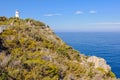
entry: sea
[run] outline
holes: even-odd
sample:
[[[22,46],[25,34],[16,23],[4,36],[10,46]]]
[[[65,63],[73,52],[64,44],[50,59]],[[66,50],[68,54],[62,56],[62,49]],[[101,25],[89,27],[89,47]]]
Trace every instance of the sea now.
[[[83,54],[87,55],[88,56],[96,56],[104,58],[111,67],[112,70],[115,74],[117,78],[120,78],[120,32],[56,32],[57,35],[65,42],[69,45],[73,47],[75,49],[79,51]]]

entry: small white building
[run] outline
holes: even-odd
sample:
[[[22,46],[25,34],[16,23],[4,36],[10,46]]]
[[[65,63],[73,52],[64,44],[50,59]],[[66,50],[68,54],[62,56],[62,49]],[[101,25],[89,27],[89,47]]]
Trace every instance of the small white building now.
[[[20,17],[19,12],[20,11],[16,10],[15,15],[16,18],[19,18]]]

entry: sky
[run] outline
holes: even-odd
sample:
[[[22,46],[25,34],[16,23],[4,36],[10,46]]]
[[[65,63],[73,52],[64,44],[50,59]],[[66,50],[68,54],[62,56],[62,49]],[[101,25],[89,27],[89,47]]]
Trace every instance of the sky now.
[[[43,22],[50,26],[55,32],[120,32],[120,0],[28,0],[0,0],[0,16],[12,17],[15,16],[15,11],[18,10],[20,11],[20,18],[32,18]]]

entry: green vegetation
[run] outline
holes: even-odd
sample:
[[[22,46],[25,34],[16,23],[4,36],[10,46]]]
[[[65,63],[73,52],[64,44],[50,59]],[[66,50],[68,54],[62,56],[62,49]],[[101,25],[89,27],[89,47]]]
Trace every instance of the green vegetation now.
[[[114,73],[110,71],[108,74],[108,76],[112,76],[110,77],[115,78],[116,77]]]
[[[8,28],[1,33],[0,34],[0,80],[81,80],[95,80],[96,76],[101,76],[103,73],[104,77],[102,75],[102,80],[106,80],[111,79],[109,80],[114,80],[115,75],[111,72],[107,73],[108,72],[104,72],[104,69],[98,68],[99,69],[95,69],[93,63],[88,63],[87,60],[88,57],[81,54],[77,51],[75,50],[71,47],[65,44],[60,38],[56,36],[52,30],[42,22],[31,19],[22,19],[16,18],[10,17],[12,18],[7,18],[3,16],[4,17],[0,17],[0,25],[8,26],[6,27]],[[99,75],[98,73],[99,71]]]
[[[103,68],[99,67],[96,69],[102,72],[102,73],[106,73],[106,72]]]

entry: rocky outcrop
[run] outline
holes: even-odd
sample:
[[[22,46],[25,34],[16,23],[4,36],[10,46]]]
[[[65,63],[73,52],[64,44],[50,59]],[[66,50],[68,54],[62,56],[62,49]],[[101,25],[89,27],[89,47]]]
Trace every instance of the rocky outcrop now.
[[[2,30],[4,30],[8,27],[4,25],[3,25],[1,26],[0,27],[0,33],[4,31]]]
[[[94,63],[94,67],[97,68],[102,68],[107,72],[108,72],[112,69],[111,68],[109,65],[108,66],[106,62],[103,58],[99,58],[95,56],[92,56],[88,58],[87,61],[90,62]]]

